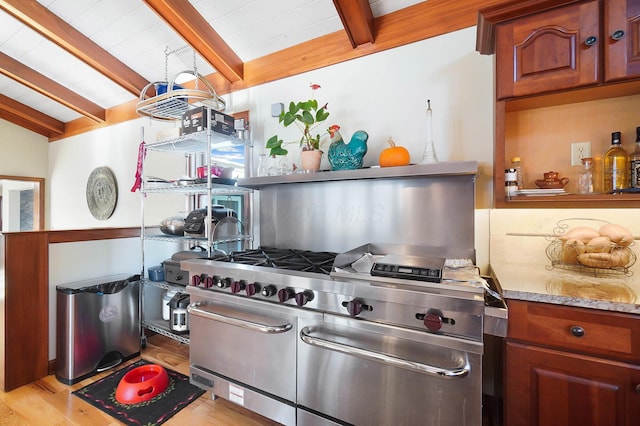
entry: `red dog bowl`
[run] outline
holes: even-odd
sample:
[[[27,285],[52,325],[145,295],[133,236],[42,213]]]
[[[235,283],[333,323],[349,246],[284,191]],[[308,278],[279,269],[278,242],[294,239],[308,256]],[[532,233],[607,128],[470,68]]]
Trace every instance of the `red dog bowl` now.
[[[143,402],[148,400],[163,392],[167,387],[169,383],[167,372],[162,366],[155,364],[150,364],[135,368],[124,375],[117,387],[115,397],[120,403],[127,404],[133,404]]]

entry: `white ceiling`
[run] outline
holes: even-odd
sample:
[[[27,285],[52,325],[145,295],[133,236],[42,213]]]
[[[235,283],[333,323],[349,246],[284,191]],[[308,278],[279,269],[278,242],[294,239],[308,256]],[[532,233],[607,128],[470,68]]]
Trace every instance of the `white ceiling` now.
[[[37,0],[40,4],[69,24],[149,81],[163,81],[184,70],[193,70],[194,64],[192,49],[186,49],[166,57],[165,52],[182,48],[186,42],[177,34],[141,0]],[[188,0],[239,57],[245,62],[342,29],[342,23],[332,0]],[[133,100],[135,96],[8,14],[0,10],[0,51],[97,104],[105,109]],[[0,73],[0,93],[63,122],[68,122],[80,117],[78,113]],[[423,0],[368,0],[375,18],[423,2]],[[195,65],[200,74],[207,75],[215,71],[211,66],[198,57]]]

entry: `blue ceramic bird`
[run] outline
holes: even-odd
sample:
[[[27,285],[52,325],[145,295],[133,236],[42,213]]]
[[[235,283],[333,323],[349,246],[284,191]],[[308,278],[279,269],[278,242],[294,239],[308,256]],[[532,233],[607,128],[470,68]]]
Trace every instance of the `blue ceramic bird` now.
[[[367,151],[367,145],[368,135],[365,131],[359,130],[353,134],[348,144],[344,142],[339,130],[341,126],[333,125],[328,129],[331,139],[331,143],[328,150],[328,159],[331,166],[332,170],[350,170],[362,168],[363,163],[363,158]]]

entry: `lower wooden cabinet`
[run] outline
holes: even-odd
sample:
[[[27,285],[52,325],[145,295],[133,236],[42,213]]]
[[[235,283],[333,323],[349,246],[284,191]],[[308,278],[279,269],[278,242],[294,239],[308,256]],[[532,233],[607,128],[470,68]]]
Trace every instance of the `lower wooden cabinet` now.
[[[514,426],[522,425],[567,426],[627,426],[638,425],[640,420],[640,366],[540,347],[507,341],[506,346],[505,399],[505,425]]]
[[[638,316],[634,315],[532,302],[509,301],[509,329],[505,345],[505,426],[531,425],[548,426],[628,426],[640,424],[640,357],[637,351]]]

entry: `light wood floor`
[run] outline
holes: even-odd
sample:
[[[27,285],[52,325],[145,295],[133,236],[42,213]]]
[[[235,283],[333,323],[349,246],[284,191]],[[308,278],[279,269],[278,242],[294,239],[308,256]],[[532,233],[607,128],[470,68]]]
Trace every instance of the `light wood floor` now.
[[[71,392],[113,372],[109,371],[69,386],[64,385],[52,375],[9,392],[0,392],[0,425],[53,425],[57,426],[70,425],[90,425],[94,426],[121,425],[122,423],[90,405],[79,398],[72,395]],[[276,425],[276,423],[220,398],[212,401],[210,392],[206,392],[201,397],[182,410],[166,422],[167,426],[196,425],[224,425],[243,426]],[[142,352],[142,358],[182,373],[189,376],[188,346],[156,334],[148,339],[147,346]],[[128,365],[137,359],[125,363]]]

